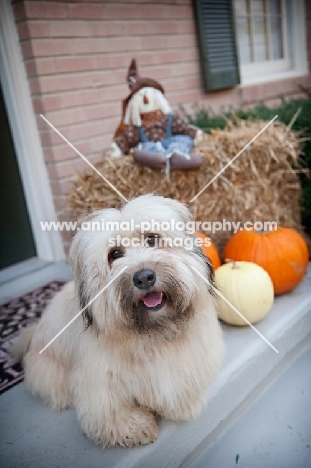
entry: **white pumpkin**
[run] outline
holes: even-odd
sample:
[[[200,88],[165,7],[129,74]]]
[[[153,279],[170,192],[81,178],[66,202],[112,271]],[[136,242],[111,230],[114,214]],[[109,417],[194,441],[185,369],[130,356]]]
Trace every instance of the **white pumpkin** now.
[[[269,275],[263,268],[252,262],[238,261],[234,262],[230,262],[218,267],[215,272],[216,283],[219,291],[251,324],[255,323],[262,319],[268,312],[273,305],[274,297],[274,290],[272,281]],[[217,294],[217,303],[219,315],[222,320],[229,324],[243,326],[248,324],[243,318],[239,316],[237,312]]]

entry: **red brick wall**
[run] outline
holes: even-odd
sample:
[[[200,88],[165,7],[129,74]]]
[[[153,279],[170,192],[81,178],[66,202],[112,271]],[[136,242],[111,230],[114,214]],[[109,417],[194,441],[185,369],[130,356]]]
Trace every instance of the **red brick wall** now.
[[[110,145],[112,135],[120,118],[121,100],[127,95],[128,89],[125,80],[128,65],[132,57],[136,57],[141,75],[158,79],[164,86],[168,100],[174,106],[202,102],[216,109],[228,105],[238,106],[242,103],[251,103],[262,99],[273,100],[281,93],[292,95],[297,94],[297,82],[310,86],[310,77],[245,87],[237,87],[231,90],[204,94],[201,84],[197,45],[191,0],[160,0],[156,2],[140,0],[107,1],[103,0],[64,0],[54,1],[12,0],[14,13],[34,108],[36,115],[56,208],[60,212],[64,206],[64,195],[68,190],[71,176],[78,170],[85,169],[86,163],[38,116],[42,112],[92,163],[100,158],[103,150]],[[306,0],[307,8],[309,59],[311,65],[311,2]]]

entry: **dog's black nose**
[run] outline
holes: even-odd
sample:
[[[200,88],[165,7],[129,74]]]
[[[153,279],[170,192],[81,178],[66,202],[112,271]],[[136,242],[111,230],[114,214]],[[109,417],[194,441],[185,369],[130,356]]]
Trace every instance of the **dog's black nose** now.
[[[134,274],[133,278],[133,282],[136,287],[140,289],[147,290],[155,284],[156,280],[156,274],[153,270],[149,269],[141,269]]]

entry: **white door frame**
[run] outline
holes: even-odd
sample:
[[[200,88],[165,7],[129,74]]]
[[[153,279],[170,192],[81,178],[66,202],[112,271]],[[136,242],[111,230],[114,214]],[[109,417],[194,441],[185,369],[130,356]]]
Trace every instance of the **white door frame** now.
[[[41,230],[40,221],[53,221],[57,219],[47,171],[33,107],[27,78],[10,0],[0,0],[0,71],[1,83],[14,146],[23,187],[31,225],[38,257],[43,260],[52,261],[57,261],[65,258],[60,232],[55,231],[45,232]],[[5,156],[1,164],[5,164]],[[11,208],[14,210],[14,201]]]

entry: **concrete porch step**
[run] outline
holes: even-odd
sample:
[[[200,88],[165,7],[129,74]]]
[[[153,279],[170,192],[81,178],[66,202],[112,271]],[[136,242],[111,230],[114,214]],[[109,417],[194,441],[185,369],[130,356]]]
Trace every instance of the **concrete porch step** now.
[[[22,383],[0,397],[0,412],[2,422],[0,436],[0,444],[1,458],[5,466],[76,467],[116,467],[121,468],[140,467],[149,468],[189,466],[202,449],[208,450],[223,433],[243,414],[265,389],[291,365],[304,350],[311,337],[311,267],[302,284],[289,294],[276,298],[273,308],[262,322],[255,326],[278,350],[278,354],[250,328],[237,328],[224,326],[226,346],[226,357],[220,376],[209,392],[209,403],[198,419],[186,423],[160,422],[160,435],[156,442],[148,446],[131,449],[110,449],[104,451],[84,436],[72,410],[59,414],[53,412],[31,396]]]
[[[182,463],[181,467],[194,468],[227,468],[231,467],[242,468],[309,468],[311,464],[311,377],[310,369],[311,360],[311,342],[297,359],[258,399],[250,408],[245,411],[223,435],[208,448],[203,443]]]

